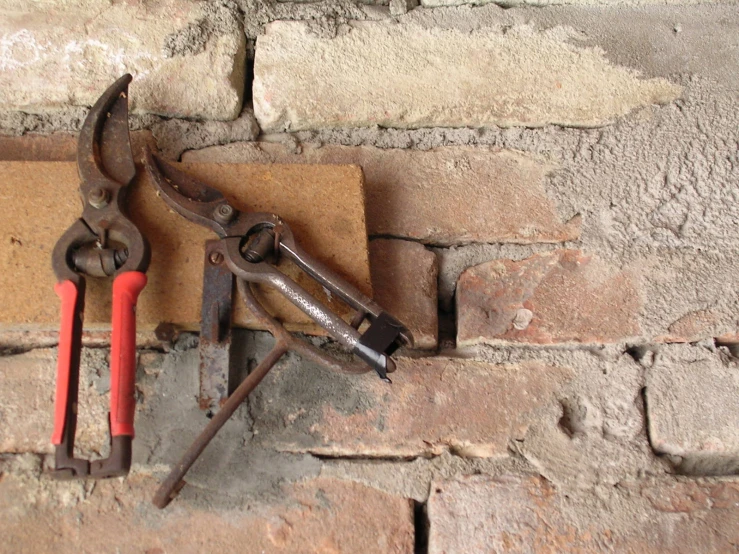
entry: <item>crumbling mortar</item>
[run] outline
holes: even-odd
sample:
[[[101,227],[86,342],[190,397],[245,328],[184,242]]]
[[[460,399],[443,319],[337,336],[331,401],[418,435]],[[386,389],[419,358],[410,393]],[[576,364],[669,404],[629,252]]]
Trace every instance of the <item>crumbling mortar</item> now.
[[[162,49],[165,57],[186,56],[194,56],[204,51],[209,40],[221,36],[243,31],[242,23],[243,13],[238,4],[232,0],[218,0],[201,3],[202,13],[200,17],[183,28],[165,37]]]

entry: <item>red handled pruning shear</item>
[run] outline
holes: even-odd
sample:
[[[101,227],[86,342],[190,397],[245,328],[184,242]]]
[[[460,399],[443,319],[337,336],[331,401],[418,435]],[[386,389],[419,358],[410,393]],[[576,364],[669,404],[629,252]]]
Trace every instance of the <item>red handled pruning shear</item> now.
[[[82,215],[62,236],[53,250],[52,264],[57,280],[55,291],[61,300],[61,325],[59,343],[54,423],[52,442],[55,446],[55,476],[62,478],[86,477],[103,478],[125,475],[130,470],[135,406],[134,392],[136,364],[135,308],[138,297],[147,282],[146,273],[150,259],[150,249],[145,237],[124,213],[127,191],[136,174],[128,127],[128,86],[132,79],[131,75],[124,75],[105,91],[89,112],[79,135],[77,158],[83,207]],[[74,457],[74,444],[78,407],[79,376],[86,277],[114,277],[112,299],[111,388],[109,421],[112,449],[108,458],[92,461]]]

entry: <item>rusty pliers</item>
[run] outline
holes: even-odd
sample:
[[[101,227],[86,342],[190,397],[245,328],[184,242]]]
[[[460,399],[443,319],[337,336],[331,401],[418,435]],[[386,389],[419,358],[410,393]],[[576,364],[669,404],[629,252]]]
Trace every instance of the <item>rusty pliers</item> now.
[[[220,238],[213,252],[222,256],[231,272],[240,280],[274,287],[296,306],[322,327],[336,340],[373,368],[382,379],[389,382],[388,373],[394,371],[394,363],[390,357],[400,346],[413,344],[412,335],[401,323],[355,287],[340,277],[319,261],[309,256],[297,243],[288,225],[277,215],[269,213],[243,212],[236,210],[219,191],[196,180],[147,150],[145,165],[162,199],[175,211],[189,220],[212,229]],[[276,256],[287,258],[320,284],[357,311],[351,326],[325,307],[308,292],[269,262]],[[358,329],[365,320],[369,320],[370,326],[361,334]]]
[[[124,75],[106,90],[89,112],[79,135],[77,158],[83,207],[82,215],[62,236],[53,250],[52,264],[57,280],[55,291],[61,300],[61,313],[53,435],[51,440],[55,446],[55,476],[63,478],[84,477],[105,478],[127,474],[130,469],[135,405],[134,392],[136,363],[135,306],[139,295],[147,281],[145,273],[150,262],[150,249],[145,237],[125,215],[124,208],[129,185],[136,175],[128,128],[128,86],[132,79],[131,75]],[[93,462],[73,456],[77,420],[80,360],[86,283],[85,276],[114,277],[112,296],[111,389],[109,422],[111,441],[110,457]]]

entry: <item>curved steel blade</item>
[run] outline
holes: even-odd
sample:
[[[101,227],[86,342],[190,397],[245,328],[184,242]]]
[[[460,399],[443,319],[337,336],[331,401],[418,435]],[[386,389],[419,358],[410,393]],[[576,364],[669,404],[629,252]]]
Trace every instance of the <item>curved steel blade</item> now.
[[[148,148],[145,154],[145,166],[162,199],[176,212],[189,220],[210,228],[222,238],[228,235],[226,228],[228,223],[237,219],[239,212],[231,206],[223,195],[218,190],[208,186],[181,171],[152,153]]]
[[[81,179],[80,187],[84,197],[94,187],[118,188],[126,186],[134,179],[136,171],[130,143],[128,121],[128,86],[133,78],[129,73],[120,78],[107,89],[90,110],[79,134],[77,157],[79,174]]]

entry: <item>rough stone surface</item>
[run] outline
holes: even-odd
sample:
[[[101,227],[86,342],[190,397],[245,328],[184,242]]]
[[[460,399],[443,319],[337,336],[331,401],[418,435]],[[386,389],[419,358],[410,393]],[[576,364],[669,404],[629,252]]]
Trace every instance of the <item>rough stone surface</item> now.
[[[372,279],[374,298],[379,304],[406,325],[413,335],[416,349],[434,349],[437,344],[438,326],[437,285],[437,267],[436,256],[418,243],[396,240],[377,239],[370,242],[370,267]]]
[[[0,526],[3,530],[4,548],[10,551],[57,552],[192,552],[197,551],[244,552],[297,553],[325,552],[346,553],[363,552],[404,554],[413,551],[413,515],[409,501],[359,485],[331,479],[317,479],[283,487],[281,500],[221,508],[210,505],[192,505],[179,499],[167,510],[159,511],[149,501],[158,483],[147,474],[133,474],[125,480],[116,479],[91,483],[54,481],[42,473],[40,459],[30,456],[6,456],[0,462],[3,479],[0,483]]]
[[[555,168],[537,158],[510,151],[484,148],[443,148],[423,152],[408,150],[302,144],[298,153],[292,152],[285,144],[262,143],[237,143],[185,153],[182,160],[222,163],[353,163],[361,166],[365,176],[368,229],[371,234],[410,238],[433,244],[448,244],[468,242],[557,242],[576,239],[579,235],[580,217],[572,216],[569,222],[563,222],[542,184],[547,174]]]
[[[705,348],[676,345],[672,348],[659,350],[647,372],[646,391],[650,441],[656,452],[666,456],[682,473],[698,475],[722,475],[739,473],[739,365],[736,359],[721,351],[715,352]]]
[[[640,334],[638,315],[641,303],[638,288],[632,275],[618,270],[599,260],[580,251],[560,250],[535,255],[522,261],[496,260],[470,268],[461,275],[457,288],[457,345],[462,346],[504,341],[546,344],[570,342],[589,343],[607,343],[627,340]]]
[[[682,88],[663,79],[642,80],[633,70],[610,64],[600,51],[571,45],[572,31],[561,27],[542,32],[524,24],[503,30],[487,29],[483,32],[468,32],[452,28],[428,29],[421,26],[380,22],[354,23],[333,39],[322,39],[311,33],[308,24],[292,22],[273,22],[257,41],[253,90],[255,113],[262,129],[276,131],[332,127],[380,125],[387,127],[416,128],[421,127],[540,126],[551,124],[581,127],[602,126],[638,107],[677,99]]]
[[[27,452],[45,453],[53,450],[51,439],[54,416],[54,401],[56,377],[56,349],[37,349],[27,353],[0,357],[0,452],[22,453]],[[87,454],[101,452],[107,444],[107,422],[108,406],[107,393],[110,387],[108,351],[100,349],[84,349],[82,358],[80,383],[79,412],[76,444],[78,451]]]
[[[199,4],[173,0],[154,5],[141,1],[111,4],[102,0],[97,0],[62,11],[55,10],[44,3],[2,7],[0,34],[3,46],[0,55],[0,68],[5,82],[0,89],[0,103],[6,111],[43,112],[73,106],[90,106],[115,79],[128,71],[135,76],[130,89],[132,110],[141,113],[153,113],[173,117],[235,119],[241,110],[245,77],[245,38],[236,21],[211,36],[202,50],[194,55],[167,57],[165,41],[169,35],[196,22],[201,14]]]
[[[503,552],[526,553],[551,552],[631,552],[658,553],[732,552],[739,541],[739,483],[735,481],[652,479],[626,481],[608,489],[564,493],[539,476],[525,477],[509,475],[498,478],[470,476],[433,483],[428,508],[430,524],[429,554],[456,552]]]
[[[540,410],[555,402],[553,394],[568,378],[571,371],[535,362],[506,366],[436,357],[419,359],[401,358],[397,360],[397,375],[391,387],[370,374],[362,376],[324,375],[327,370],[311,369],[317,390],[305,386],[305,370],[296,366],[273,372],[257,390],[252,406],[253,413],[259,413],[254,429],[266,442],[280,450],[335,456],[409,457],[442,453],[446,448],[461,455],[476,457],[498,457],[507,455],[508,441],[524,436]],[[318,397],[309,403],[313,395],[318,393]]]

